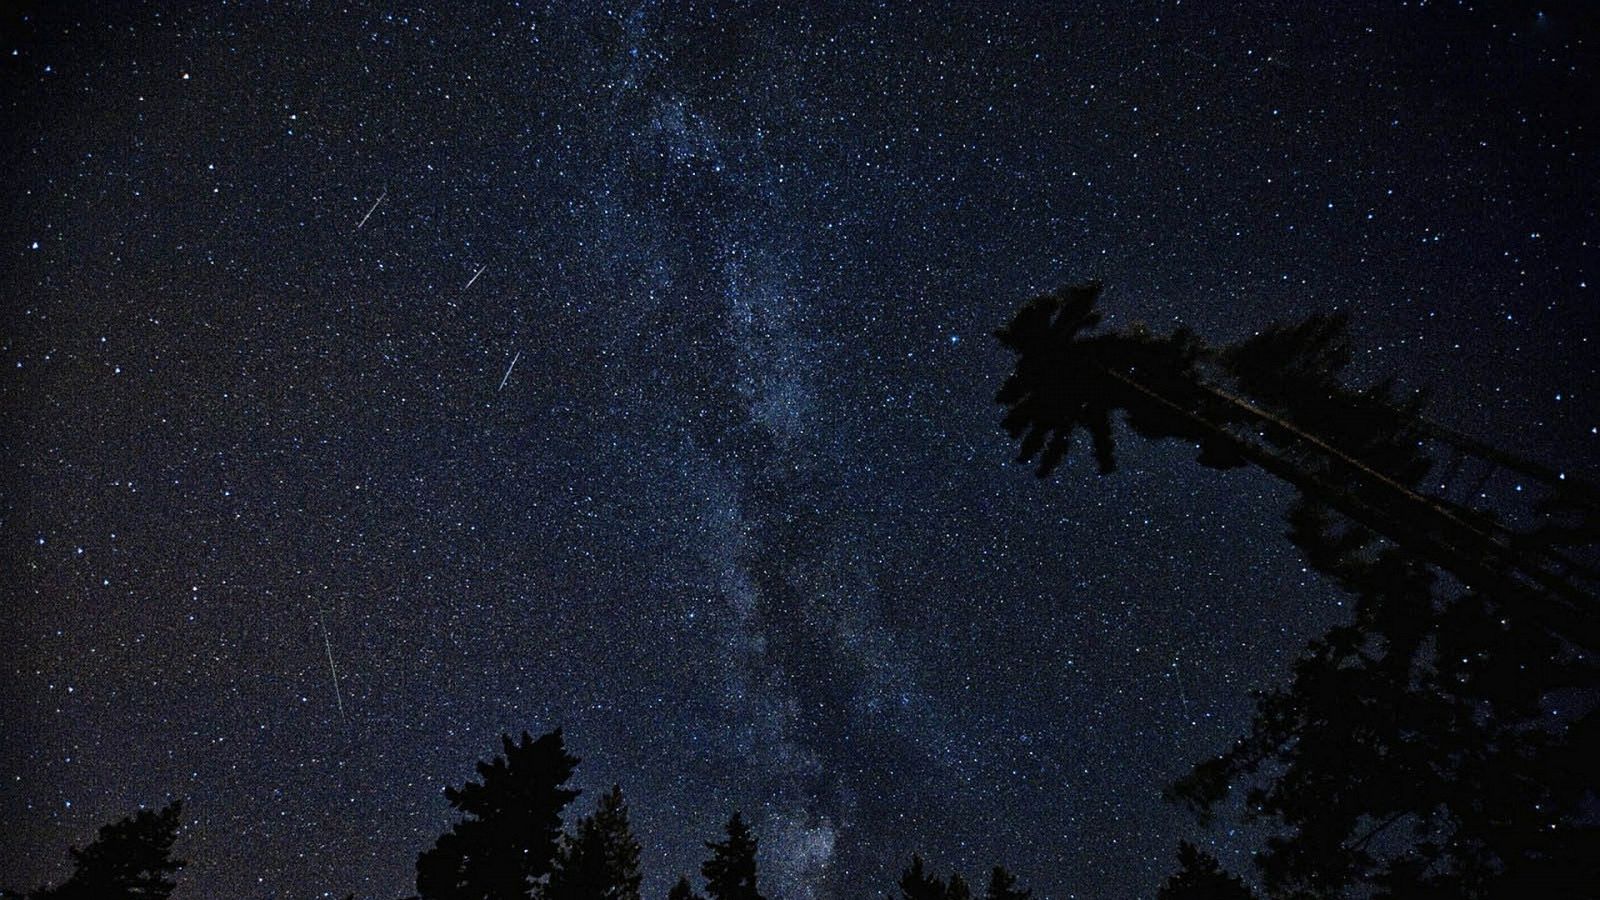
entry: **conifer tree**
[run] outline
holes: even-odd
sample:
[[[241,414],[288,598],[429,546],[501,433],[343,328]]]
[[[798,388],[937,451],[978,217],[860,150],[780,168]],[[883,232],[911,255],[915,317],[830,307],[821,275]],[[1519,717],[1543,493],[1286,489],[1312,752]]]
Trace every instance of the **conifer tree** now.
[[[687,876],[681,876],[670,890],[666,900],[703,900],[694,890]]]
[[[1031,891],[1019,887],[1015,876],[1002,866],[995,866],[991,872],[989,883],[985,893],[985,900],[1031,900]]]
[[[705,845],[713,854],[702,866],[702,873],[707,882],[706,891],[710,900],[763,900],[757,886],[756,838],[744,822],[740,813],[735,812],[726,826],[726,840],[719,842],[709,842]]]
[[[181,801],[175,801],[160,810],[142,810],[135,814],[99,828],[95,840],[83,849],[70,849],[74,864],[73,874],[60,885],[36,891],[30,896],[36,900],[165,900],[176,886],[172,878],[186,862],[171,857],[172,846],[176,838],[182,806]]]
[[[1087,429],[1102,473],[1115,469],[1111,415],[1120,411],[1134,434],[1193,442],[1200,464],[1220,469],[1254,464],[1298,490],[1287,533],[1311,566],[1357,597],[1353,620],[1310,644],[1288,687],[1259,695],[1249,735],[1175,785],[1169,794],[1206,818],[1235,786],[1245,788],[1246,813],[1282,826],[1256,861],[1271,896],[1332,897],[1357,889],[1376,897],[1579,897],[1600,880],[1600,829],[1584,805],[1597,788],[1585,747],[1600,746],[1597,706],[1550,700],[1600,692],[1600,619],[1594,616],[1596,568],[1570,552],[1589,552],[1600,535],[1600,493],[1582,480],[1498,451],[1424,419],[1419,396],[1402,396],[1387,384],[1355,390],[1340,377],[1351,356],[1345,320],[1316,316],[1224,348],[1210,348],[1184,330],[1160,339],[1141,330],[1096,333],[1098,285],[1088,284],[1030,301],[997,336],[1019,356],[997,399],[1008,408],[1003,424],[1045,476],[1066,457],[1074,430]],[[1492,510],[1470,507],[1437,490],[1435,448],[1509,469],[1546,487],[1534,526],[1515,530]]]
[[[1157,893],[1157,900],[1255,900],[1255,896],[1239,879],[1223,870],[1216,858],[1184,840],[1179,847],[1179,871],[1172,875]]]
[[[926,870],[925,863],[919,854],[913,854],[909,867],[903,872],[899,882],[902,900],[945,900],[947,889],[944,881]]]
[[[945,890],[946,900],[971,900],[971,890],[965,879],[958,873],[952,873]]]
[[[1537,536],[1515,534],[1492,516],[1419,490],[1418,483],[1433,465],[1420,443],[1424,437],[1443,442],[1455,451],[1485,456],[1547,482],[1561,498],[1586,501],[1590,516],[1600,499],[1600,489],[1474,442],[1421,417],[1421,396],[1401,394],[1388,382],[1365,389],[1346,388],[1339,376],[1352,357],[1346,319],[1314,316],[1293,326],[1271,328],[1234,346],[1211,348],[1184,328],[1160,338],[1137,326],[1121,332],[1097,332],[1099,284],[1090,282],[1029,300],[996,337],[1018,357],[995,399],[1007,409],[1001,425],[1020,442],[1019,461],[1037,461],[1037,474],[1047,476],[1067,457],[1076,430],[1087,430],[1102,475],[1116,470],[1112,416],[1120,411],[1132,432],[1151,439],[1177,439],[1197,446],[1201,465],[1222,469],[1253,464],[1294,486],[1308,504],[1337,513],[1371,534],[1351,536],[1357,550],[1380,536],[1475,587],[1519,583],[1575,601],[1590,596],[1568,577],[1576,570],[1592,580],[1600,573],[1563,555],[1560,543],[1594,541],[1596,523],[1590,518],[1569,529],[1550,529]],[[1568,613],[1566,620],[1582,624],[1582,617]]]
[[[573,834],[566,836],[557,852],[549,879],[543,893],[546,900],[638,900],[641,877],[639,866],[639,845],[631,831],[626,804],[619,786],[615,786],[602,797],[594,813],[580,820]]]
[[[518,743],[503,735],[503,755],[475,766],[481,781],[469,781],[459,789],[446,787],[445,794],[451,805],[465,816],[417,859],[417,887],[421,900],[525,900],[532,897],[537,880],[549,873],[562,827],[561,812],[580,792],[564,787],[579,760],[566,753],[559,728],[535,740],[525,731]]]

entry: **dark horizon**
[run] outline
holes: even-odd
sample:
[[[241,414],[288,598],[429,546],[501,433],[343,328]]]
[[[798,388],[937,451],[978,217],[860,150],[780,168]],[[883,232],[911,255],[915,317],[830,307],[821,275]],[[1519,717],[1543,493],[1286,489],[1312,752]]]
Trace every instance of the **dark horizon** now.
[[[1282,684],[1305,643],[1350,616],[1351,600],[1282,538],[1293,492],[1262,471],[1198,469],[1191,447],[1122,440],[1114,477],[1077,455],[1046,481],[1019,464],[994,400],[1013,358],[992,336],[1029,297],[1099,278],[1107,328],[1186,326],[1219,345],[1319,312],[1350,315],[1354,380],[1426,390],[1429,417],[1497,447],[1592,478],[1600,423],[1595,374],[1600,264],[1600,28],[1587,4],[1323,8],[1290,2],[1249,14],[1174,3],[774,10],[731,4],[570,9],[396,9],[358,1],[334,11],[10,3],[0,16],[10,208],[0,218],[5,337],[0,363],[0,545],[9,598],[0,629],[0,812],[7,887],[29,888],[67,873],[66,848],[137,808],[185,800],[178,897],[405,896],[421,853],[451,822],[443,794],[508,735],[563,727],[578,767],[575,816],[620,783],[641,847],[644,897],[662,898],[739,809],[758,835],[767,896],[832,898],[889,891],[912,853],[973,878],[1003,864],[1040,898],[1151,895],[1188,839],[1246,875],[1263,833],[1228,819],[1205,831],[1160,791],[1248,730],[1252,690]],[[1528,484],[1466,470],[1448,488],[1518,509]]]

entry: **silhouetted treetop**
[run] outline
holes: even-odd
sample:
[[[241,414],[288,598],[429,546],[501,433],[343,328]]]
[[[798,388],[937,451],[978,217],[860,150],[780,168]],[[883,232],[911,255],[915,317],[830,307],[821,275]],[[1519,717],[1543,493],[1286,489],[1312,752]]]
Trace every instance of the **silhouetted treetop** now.
[[[687,876],[681,876],[669,891],[667,900],[700,900],[700,896],[694,890]]]
[[[946,886],[943,880],[938,878],[926,870],[924,861],[918,854],[914,854],[907,869],[903,872],[899,882],[902,900],[944,900],[946,893]]]
[[[545,900],[639,900],[641,877],[639,866],[640,847],[630,828],[627,808],[620,787],[615,786],[601,798],[595,813],[580,820],[573,834],[566,836],[558,849],[550,876],[543,893]]]
[[[913,854],[910,864],[903,872],[898,883],[902,900],[971,900],[972,894],[970,886],[959,873],[952,873],[948,880],[937,877],[926,870],[925,861],[917,854]],[[1002,868],[997,867],[992,874],[988,897],[1026,898],[1031,895],[1027,891],[1015,892],[1015,880]]]
[[[1018,886],[1016,877],[1005,868],[1001,866],[996,866],[991,871],[989,882],[985,894],[985,900],[1030,900],[1032,892]]]
[[[1184,329],[1159,339],[1139,328],[1098,333],[1097,283],[1029,300],[997,336],[1018,358],[997,399],[1008,408],[1002,424],[1045,476],[1066,457],[1074,431],[1088,430],[1102,473],[1114,469],[1112,418],[1118,411],[1136,436],[1192,441],[1204,466],[1255,465],[1298,490],[1287,533],[1309,563],[1356,598],[1352,620],[1314,641],[1295,665],[1291,684],[1259,695],[1250,734],[1173,786],[1170,795],[1206,818],[1234,787],[1244,788],[1245,814],[1279,826],[1256,861],[1266,890],[1273,897],[1334,897],[1355,890],[1372,897],[1578,897],[1600,880],[1600,831],[1593,811],[1600,789],[1592,748],[1600,745],[1600,616],[1595,616],[1596,567],[1585,559],[1600,538],[1600,501],[1586,481],[1497,450],[1424,419],[1419,395],[1400,395],[1389,382],[1358,390],[1342,380],[1352,355],[1345,318],[1317,315],[1222,348],[1208,347]],[[1541,480],[1547,497],[1513,527],[1497,511],[1476,507],[1481,491],[1455,502],[1439,486],[1466,456]],[[1186,845],[1182,886],[1214,879],[1215,861]],[[1441,478],[1435,456],[1442,452],[1454,460]]]
[[[713,854],[702,866],[702,873],[707,882],[706,893],[710,900],[763,900],[757,886],[757,865],[756,861],[757,839],[744,822],[740,813],[735,812],[726,825],[726,838],[721,842],[707,842],[706,846]]]
[[[75,867],[72,875],[58,886],[38,890],[29,895],[34,900],[161,900],[171,894],[176,885],[173,877],[186,863],[170,855],[180,823],[182,801],[175,801],[159,810],[144,810],[99,828],[95,840],[82,849],[70,849]]]
[[[996,400],[1009,408],[1002,424],[1013,438],[1020,438],[1019,462],[1038,459],[1038,475],[1048,475],[1068,456],[1074,431],[1081,428],[1088,434],[1101,473],[1111,473],[1116,467],[1111,415],[1118,410],[1126,411],[1130,423],[1156,434],[1186,435],[1200,442],[1205,433],[1156,405],[1141,402],[1138,389],[1121,373],[1138,370],[1163,382],[1180,383],[1189,378],[1198,344],[1185,332],[1160,341],[1141,333],[1090,334],[1102,320],[1094,306],[1102,288],[1093,281],[1029,300],[996,336],[1019,356],[1014,370],[1002,386]]]
[[[1238,877],[1227,873],[1213,856],[1184,840],[1179,847],[1179,871],[1173,874],[1159,890],[1156,900],[1255,900],[1255,896]]]
[[[444,790],[447,800],[464,816],[417,860],[417,886],[421,900],[516,900],[533,897],[536,880],[550,872],[562,826],[561,812],[580,792],[564,787],[579,760],[566,753],[559,728],[534,740],[526,731],[518,743],[503,735],[503,755],[475,765],[480,780]]]
[[[1200,464],[1217,469],[1254,464],[1297,488],[1312,517],[1332,510],[1359,527],[1336,554],[1360,551],[1377,535],[1406,548],[1470,585],[1487,588],[1510,578],[1573,601],[1593,594],[1573,579],[1600,577],[1595,568],[1558,551],[1558,542],[1591,540],[1600,533],[1600,495],[1587,482],[1489,449],[1421,417],[1421,395],[1398,393],[1390,382],[1356,390],[1343,384],[1343,372],[1351,357],[1347,320],[1340,316],[1314,316],[1293,325],[1273,327],[1230,347],[1211,348],[1185,328],[1161,338],[1138,326],[1119,331],[1098,332],[1100,284],[1091,282],[1030,299],[996,335],[1017,357],[996,398],[1007,409],[1001,424],[1020,444],[1018,461],[1037,462],[1038,475],[1049,475],[1068,456],[1075,431],[1087,431],[1101,473],[1115,470],[1114,414],[1120,413],[1131,432],[1150,439],[1180,439],[1198,447]],[[1567,526],[1534,534],[1517,534],[1491,514],[1425,492],[1417,486],[1434,465],[1424,439],[1546,479],[1553,500],[1575,509]]]

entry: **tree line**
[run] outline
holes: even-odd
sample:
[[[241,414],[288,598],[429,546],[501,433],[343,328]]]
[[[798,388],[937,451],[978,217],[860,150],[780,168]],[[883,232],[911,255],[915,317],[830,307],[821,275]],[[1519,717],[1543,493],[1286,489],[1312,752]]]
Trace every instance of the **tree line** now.
[[[641,900],[640,846],[630,826],[628,806],[618,785],[602,795],[593,811],[564,830],[563,811],[581,792],[567,785],[579,761],[566,750],[561,729],[535,738],[525,731],[518,740],[502,735],[502,753],[476,764],[477,779],[444,791],[458,818],[416,861],[416,896],[407,900]],[[83,849],[72,848],[73,873],[59,884],[26,892],[0,891],[0,900],[163,900],[177,887],[176,876],[187,862],[172,855],[181,823],[181,800],[158,810],[144,810],[100,828],[94,840]],[[679,877],[665,900],[763,900],[757,863],[758,838],[738,811],[726,823],[722,839],[704,843],[709,855],[699,869],[703,884],[698,891],[687,875]],[[922,857],[914,856],[899,884],[904,900],[973,900],[971,891],[959,873],[944,880],[925,872]],[[1005,867],[993,868],[984,900],[1029,900],[1031,895]]]
[[[1233,345],[1211,346],[1186,329],[1158,336],[1141,327],[1102,332],[1098,284],[1088,282],[1029,300],[996,336],[1017,358],[996,399],[1006,409],[1001,425],[1020,445],[1018,459],[1048,477],[1068,458],[1080,430],[1102,475],[1116,472],[1118,433],[1189,443],[1206,469],[1258,468],[1295,489],[1284,535],[1311,566],[1355,599],[1352,617],[1308,644],[1285,687],[1259,692],[1248,734],[1166,790],[1205,829],[1233,796],[1243,795],[1240,815],[1270,830],[1250,883],[1187,840],[1177,846],[1177,868],[1159,889],[1157,900],[1313,900],[1317,898],[1591,898],[1600,895],[1600,627],[1594,600],[1600,580],[1600,491],[1581,473],[1562,472],[1472,439],[1426,417],[1422,395],[1385,383],[1353,387],[1344,376],[1353,354],[1347,319],[1324,315],[1269,328]],[[416,861],[419,900],[640,900],[639,851],[618,786],[568,830],[561,814],[579,793],[566,785],[576,766],[558,731],[502,739],[502,753],[477,765],[478,779],[444,792],[460,818]],[[43,900],[167,897],[182,862],[170,856],[181,808],[175,804],[104,826],[89,847],[71,850],[75,872],[59,885],[4,897]],[[700,869],[701,889],[682,876],[666,900],[760,900],[754,833],[736,812]],[[896,885],[902,900],[971,900],[974,888],[959,874],[936,876],[914,855]],[[1531,511],[1514,517],[1486,506],[1483,484],[1498,471],[1543,488]],[[988,877],[985,900],[1025,900],[1031,894],[998,866]],[[1470,463],[1481,471],[1465,498],[1449,489]]]

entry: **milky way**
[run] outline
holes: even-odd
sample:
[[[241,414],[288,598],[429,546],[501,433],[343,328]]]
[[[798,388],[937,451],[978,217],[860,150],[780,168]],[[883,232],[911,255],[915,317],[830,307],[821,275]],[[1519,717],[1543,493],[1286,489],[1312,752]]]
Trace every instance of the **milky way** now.
[[[1101,277],[1110,324],[1188,325],[1220,342],[1313,310],[1353,314],[1360,375],[1434,386],[1430,409],[1454,427],[1564,466],[1595,459],[1597,31],[1581,5],[1337,10],[1291,3],[1248,15],[1185,4],[684,5],[422,8],[355,3],[331,9],[87,4],[4,14],[7,210],[0,222],[6,615],[0,701],[0,849],[19,888],[62,875],[66,847],[137,806],[186,797],[184,897],[398,896],[410,889],[414,857],[449,823],[442,787],[462,781],[501,733],[565,728],[588,804],[614,781],[629,797],[651,897],[692,871],[732,810],[742,809],[762,840],[763,880],[774,897],[848,897],[886,891],[912,851],[973,876],[1004,862],[1042,896],[1120,897],[1154,890],[1184,837],[1246,871],[1254,831],[1196,825],[1160,799],[1161,787],[1243,730],[1253,689],[1280,679],[1302,642],[1345,614],[1341,595],[1306,570],[1280,537],[1287,492],[1258,473],[1199,471],[1183,449],[1123,442],[1119,474],[1101,480],[1083,463],[1041,482],[1015,463],[991,400],[1011,361],[989,334],[1034,292]]]

